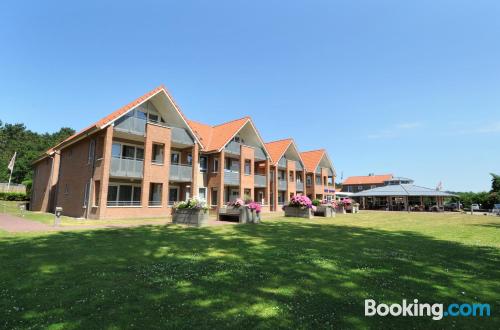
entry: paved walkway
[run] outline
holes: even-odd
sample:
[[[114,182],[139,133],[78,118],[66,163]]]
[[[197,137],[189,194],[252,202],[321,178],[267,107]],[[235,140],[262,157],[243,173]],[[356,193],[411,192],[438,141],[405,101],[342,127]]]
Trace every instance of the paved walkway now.
[[[160,223],[157,221],[153,222],[143,221],[136,223],[131,223],[101,224],[79,225],[70,226],[66,225],[62,226],[57,226],[50,225],[16,216],[0,213],[0,229],[11,233],[24,232],[37,232],[60,231],[69,231],[93,229],[114,228],[118,228],[135,227],[149,225],[163,225],[172,224],[169,220],[164,223]],[[233,222],[219,221],[214,219],[209,219],[209,226],[215,226],[237,224]]]

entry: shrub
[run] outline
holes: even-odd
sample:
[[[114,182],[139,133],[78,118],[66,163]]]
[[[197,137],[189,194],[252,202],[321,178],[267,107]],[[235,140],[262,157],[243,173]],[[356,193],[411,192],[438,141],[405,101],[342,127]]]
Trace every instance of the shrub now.
[[[320,206],[321,205],[321,201],[319,199],[316,199],[312,200],[312,205],[316,206]]]
[[[28,201],[29,199],[27,195],[28,194],[23,193],[9,192],[0,192],[0,200],[13,201]]]
[[[31,195],[32,186],[32,182],[33,183],[31,179],[30,179],[23,181],[22,184],[25,185],[26,189],[26,195],[29,196]]]

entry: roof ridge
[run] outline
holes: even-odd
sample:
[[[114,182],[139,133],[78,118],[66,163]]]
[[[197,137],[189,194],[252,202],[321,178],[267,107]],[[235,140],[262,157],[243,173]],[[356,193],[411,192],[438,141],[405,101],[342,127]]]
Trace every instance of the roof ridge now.
[[[284,141],[289,140],[293,141],[293,138],[292,138],[288,137],[290,138],[285,138],[278,140],[267,142],[264,143],[266,144],[275,143]]]
[[[321,148],[319,149],[304,151],[300,152],[303,153],[307,153],[321,151],[325,152],[326,150],[327,149]]]
[[[229,124],[240,120],[247,119],[251,119],[251,117],[250,116],[246,116],[244,117],[228,121],[217,125],[212,126],[210,126],[214,128],[217,127]]]

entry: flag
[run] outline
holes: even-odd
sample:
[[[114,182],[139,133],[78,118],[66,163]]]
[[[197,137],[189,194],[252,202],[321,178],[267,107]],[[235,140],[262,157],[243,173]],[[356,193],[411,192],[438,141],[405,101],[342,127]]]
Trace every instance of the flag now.
[[[13,156],[8,165],[8,169],[12,172],[14,168],[15,161],[17,152],[15,152]]]
[[[436,189],[437,191],[441,191],[443,187],[442,184],[442,182],[440,181],[437,186]]]

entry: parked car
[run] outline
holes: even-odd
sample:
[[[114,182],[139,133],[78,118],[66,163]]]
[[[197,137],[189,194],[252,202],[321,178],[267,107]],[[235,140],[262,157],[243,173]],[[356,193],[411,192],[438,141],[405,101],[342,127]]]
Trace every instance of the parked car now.
[[[492,213],[497,215],[500,216],[500,204],[495,204],[493,210],[492,208]]]
[[[458,211],[458,210],[463,208],[463,204],[461,202],[460,205],[456,202],[451,202],[444,205],[445,212],[446,211]]]
[[[475,211],[479,211],[480,209],[480,204],[471,204],[471,210]]]

